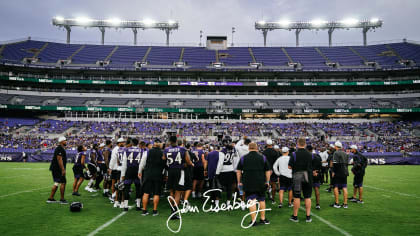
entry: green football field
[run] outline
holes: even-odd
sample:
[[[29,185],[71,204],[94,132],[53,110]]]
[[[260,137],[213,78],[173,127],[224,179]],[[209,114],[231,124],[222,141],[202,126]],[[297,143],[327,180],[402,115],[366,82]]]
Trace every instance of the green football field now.
[[[255,227],[250,229],[242,229],[240,225],[242,218],[247,212],[239,210],[214,213],[203,213],[202,208],[203,203],[198,200],[192,200],[192,204],[199,207],[200,212],[183,214],[180,235],[304,235],[420,235],[420,166],[369,166],[366,171],[364,204],[349,203],[349,209],[337,209],[329,207],[333,200],[332,194],[325,192],[326,185],[321,187],[321,211],[313,210],[313,223],[304,222],[304,211],[299,212],[299,223],[294,223],[288,220],[293,210],[286,208],[278,209],[276,205],[267,204],[273,209],[266,214],[272,224]],[[102,197],[101,193],[89,193],[84,191],[85,181],[81,189],[81,197],[71,196],[71,186],[73,181],[71,168],[72,164],[67,165],[67,179],[66,198],[69,202],[80,201],[85,205],[81,213],[73,213],[69,211],[69,205],[49,204],[45,202],[48,197],[52,183],[47,163],[0,163],[0,235],[139,235],[173,235],[167,228],[166,222],[169,215],[169,207],[166,199],[162,199],[159,208],[160,215],[155,217],[150,215],[145,217],[133,209],[126,213],[119,209],[112,208],[109,200]],[[175,229],[180,221],[171,221],[170,225]],[[349,193],[354,190],[350,186]],[[57,191],[56,199],[60,199]],[[351,175],[348,183],[352,182]]]

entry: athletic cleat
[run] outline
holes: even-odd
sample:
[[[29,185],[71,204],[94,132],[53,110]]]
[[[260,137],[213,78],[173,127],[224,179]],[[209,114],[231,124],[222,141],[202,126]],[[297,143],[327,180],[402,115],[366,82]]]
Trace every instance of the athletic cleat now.
[[[273,199],[272,204],[273,205],[277,204],[276,203]]]
[[[356,202],[359,200],[353,197],[352,197],[347,199],[351,202]]]
[[[61,204],[68,204],[68,202],[64,199],[62,199],[58,202]]]
[[[257,224],[256,220],[253,224],[252,221],[248,224],[253,226],[250,227],[254,227],[258,226],[258,222]]]
[[[59,202],[54,199],[49,199],[45,202],[50,203],[56,203]]]
[[[150,215],[149,214],[147,210],[143,210],[141,215],[144,216]]]
[[[319,204],[317,204],[315,209],[320,210],[321,208]]]
[[[152,216],[153,215],[154,216],[158,216],[159,214],[157,210],[153,210]]]
[[[294,216],[292,215],[289,220],[293,222],[298,223],[299,221],[297,216]]]
[[[120,210],[121,209],[125,208],[124,204],[122,202],[119,206]]]
[[[263,220],[260,220],[259,224],[266,224],[266,225],[270,224],[270,221],[267,219]]]
[[[76,192],[73,192],[72,195],[75,196],[81,196],[80,193]]]
[[[329,206],[336,208],[341,208],[341,205],[340,205],[336,203],[332,204]]]
[[[115,208],[119,208],[120,206],[121,205],[117,202],[114,202],[113,208],[114,207]]]
[[[178,215],[179,214],[176,214],[174,215],[169,219],[174,220],[179,220],[180,219]]]
[[[283,204],[281,202],[278,206],[278,208],[282,208],[283,206]]]
[[[357,203],[360,204],[364,204],[364,201],[362,200],[357,200],[356,204]]]
[[[201,198],[202,196],[201,192],[200,194],[199,192],[197,195],[197,198]]]
[[[348,206],[347,204],[343,204],[342,206],[345,210],[346,208],[347,210]]]
[[[291,208],[294,206],[292,202],[291,204],[288,204],[288,207]]]
[[[142,211],[142,208],[140,207],[136,207],[136,211]]]
[[[306,216],[306,222],[308,223],[312,222],[312,220],[311,216]]]
[[[130,209],[128,208],[124,208],[124,212],[125,210],[126,212]]]

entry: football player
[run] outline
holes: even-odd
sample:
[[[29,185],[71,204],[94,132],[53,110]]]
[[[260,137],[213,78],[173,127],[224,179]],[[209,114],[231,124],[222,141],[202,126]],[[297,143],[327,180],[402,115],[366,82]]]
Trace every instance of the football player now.
[[[72,195],[76,196],[80,196],[79,192],[78,191],[81,184],[83,183],[84,179],[83,170],[87,169],[85,166],[86,151],[87,149],[83,145],[79,145],[77,149],[78,152],[75,158],[75,161],[72,169],[73,169],[74,176],[73,191]]]
[[[95,185],[94,189],[95,188],[96,190],[100,190],[100,188],[99,186],[103,179],[106,172],[106,165],[104,159],[103,152],[105,145],[104,143],[101,143],[98,148],[96,154],[97,152],[97,171],[98,169]]]
[[[132,146],[126,148],[123,157],[121,172],[121,181],[124,181],[124,199],[123,205],[124,211],[128,211],[128,206],[129,194],[131,186],[134,183],[136,191],[136,210],[141,211],[140,205],[141,201],[141,184],[140,180],[138,176],[139,171],[139,167],[141,160],[148,153],[146,148],[141,149],[138,147],[139,141],[136,139],[132,139],[131,142]]]
[[[193,164],[190,159],[188,151],[185,148],[177,146],[177,136],[172,136],[169,138],[170,144],[164,151],[164,157],[167,162],[168,170],[168,178],[167,185],[170,192],[170,196],[174,199],[170,202],[172,210],[172,213],[175,212],[175,206],[178,206],[179,204],[181,194],[184,189],[185,179],[185,174],[183,170],[185,163],[190,166],[194,165]],[[174,214],[174,216],[170,219],[179,219],[178,214]]]
[[[112,202],[114,203],[114,207],[120,207],[119,201],[118,194],[119,193],[118,188],[115,188],[115,184],[119,182],[121,174],[121,168],[123,155],[125,150],[124,145],[124,141],[126,141],[122,138],[117,139],[117,146],[112,150],[108,173],[109,174],[111,175],[112,184],[111,185],[112,192],[111,201]]]
[[[112,195],[109,193],[109,189],[111,185],[111,180],[110,176],[107,171],[109,169],[109,165],[111,157],[112,149],[112,143],[110,140],[106,140],[104,149],[103,150],[102,155],[103,153],[105,167],[103,187],[103,196],[105,197],[109,197]]]
[[[236,177],[235,172],[235,168],[234,164],[237,163],[240,157],[237,151],[234,147],[231,138],[228,136],[222,140],[223,148],[221,151],[223,158],[220,158],[218,162],[218,167],[216,171],[216,175],[220,174],[218,178],[219,178],[220,184],[226,189],[227,205],[230,205],[233,189],[236,189],[235,179]]]
[[[205,150],[204,152],[202,143],[197,143],[196,148],[192,151],[196,155],[197,159],[194,163],[193,176],[192,197],[195,198],[201,198],[201,191],[203,190],[204,178],[204,173],[207,168],[207,162],[205,159]]]

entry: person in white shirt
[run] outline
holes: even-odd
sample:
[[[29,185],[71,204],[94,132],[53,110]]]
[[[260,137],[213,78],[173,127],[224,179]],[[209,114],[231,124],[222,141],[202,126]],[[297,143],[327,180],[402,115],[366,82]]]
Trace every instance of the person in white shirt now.
[[[277,207],[282,208],[283,206],[283,196],[285,191],[288,191],[288,200],[289,204],[288,205],[289,207],[293,207],[292,200],[293,196],[292,187],[292,170],[288,168],[289,158],[290,160],[289,152],[289,148],[285,147],[284,146],[281,150],[282,154],[276,161],[273,166],[273,170],[278,177],[279,175],[280,182],[279,199],[280,203]]]
[[[248,144],[252,141],[246,137],[248,136],[244,136],[243,139],[242,139],[236,143],[235,148],[237,151],[239,155],[239,157],[241,157],[249,153],[248,146]]]
[[[111,187],[112,195],[110,198],[111,202],[114,202],[114,207],[119,207],[118,195],[118,191],[115,187],[115,183],[119,182],[121,177],[121,171],[123,155],[125,150],[124,145],[125,141],[122,137],[117,140],[117,146],[112,150],[111,155],[111,159],[109,164],[109,168],[108,172],[111,177],[112,182]]]
[[[322,147],[320,152],[319,155],[321,158],[322,165],[321,180],[321,184],[326,183],[328,183],[328,168],[329,170],[328,163],[328,152],[325,147]]]

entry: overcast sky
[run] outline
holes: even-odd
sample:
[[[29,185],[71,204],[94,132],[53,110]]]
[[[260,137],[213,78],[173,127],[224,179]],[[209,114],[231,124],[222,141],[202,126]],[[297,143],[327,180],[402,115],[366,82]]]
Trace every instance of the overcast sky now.
[[[188,43],[199,44],[199,31],[203,30],[205,35],[227,35],[230,43],[232,26],[236,28],[234,39],[235,43],[245,46],[246,44],[261,45],[263,41],[261,32],[254,29],[254,22],[263,19],[267,21],[276,21],[284,19],[292,20],[310,20],[314,19],[333,20],[340,20],[346,18],[356,18],[361,19],[375,17],[385,20],[382,28],[368,34],[368,42],[405,39],[420,41],[420,0],[287,0],[156,0],[150,1],[130,0],[0,0],[0,41],[13,40],[30,36],[52,40],[65,40],[66,32],[51,25],[51,17],[60,16],[71,18],[80,16],[101,19],[113,18],[128,19],[141,19],[150,18],[158,21],[172,19],[180,21],[180,29],[171,34],[171,43],[179,44]],[[74,28],[72,32],[72,42],[100,42],[100,36],[99,29],[92,29]],[[362,43],[362,35],[361,30],[341,30],[334,32],[333,43]],[[279,30],[268,33],[268,44],[285,45],[293,45],[295,41],[293,32]],[[301,43],[307,45],[314,44],[323,45],[328,42],[327,31],[308,31],[301,33]],[[139,44],[160,43],[165,43],[165,36],[163,31],[153,30],[139,32]],[[105,42],[127,43],[132,41],[132,32],[128,30],[120,30],[110,29],[106,34]]]

